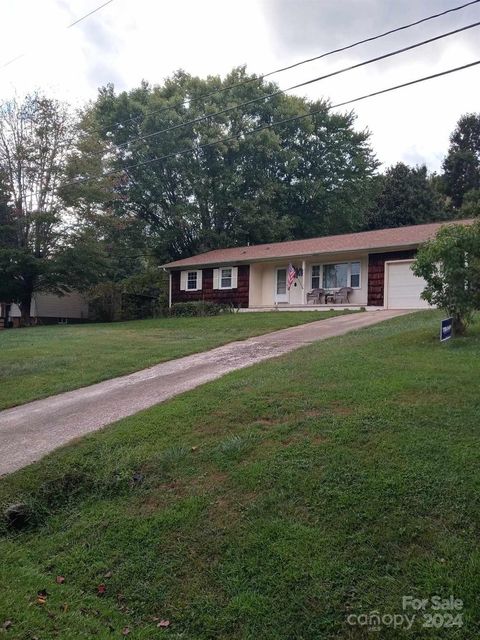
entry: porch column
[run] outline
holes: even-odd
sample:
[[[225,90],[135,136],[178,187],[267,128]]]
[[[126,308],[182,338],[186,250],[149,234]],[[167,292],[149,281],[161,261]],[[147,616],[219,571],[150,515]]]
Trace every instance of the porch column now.
[[[306,305],[306,293],[307,283],[306,262],[304,259],[302,262],[302,272],[303,270],[302,282],[303,286],[302,291],[302,305]]]

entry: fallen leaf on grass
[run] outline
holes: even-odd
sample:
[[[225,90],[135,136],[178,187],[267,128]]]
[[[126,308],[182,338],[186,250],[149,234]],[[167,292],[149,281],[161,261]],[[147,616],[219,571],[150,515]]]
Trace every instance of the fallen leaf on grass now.
[[[104,574],[104,578],[108,579],[112,577],[112,571],[108,571]]]
[[[57,576],[55,581],[56,581],[57,584],[63,584],[65,581],[65,577],[63,576]]]
[[[125,627],[122,631],[122,635],[125,636],[127,636],[130,632],[130,631],[129,627]]]
[[[158,628],[168,628],[170,625],[170,621],[168,620],[160,620],[157,625]]]
[[[2,628],[5,630],[7,630],[12,627],[12,623],[13,624],[11,620],[7,620],[3,623]]]
[[[41,605],[45,605],[46,604],[47,596],[48,595],[46,590],[41,590],[37,592],[37,601],[36,599],[37,604]]]

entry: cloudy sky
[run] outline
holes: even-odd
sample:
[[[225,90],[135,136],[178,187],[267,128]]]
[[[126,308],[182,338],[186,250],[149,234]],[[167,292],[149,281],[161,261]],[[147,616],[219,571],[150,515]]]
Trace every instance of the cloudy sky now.
[[[0,42],[0,94],[2,98],[38,89],[77,105],[94,98],[99,86],[112,81],[119,90],[133,88],[143,79],[157,84],[179,67],[197,75],[218,74],[223,75],[236,65],[246,64],[249,71],[260,74],[464,3],[468,0],[322,0],[116,0],[76,26],[66,29],[67,25],[101,4],[103,0],[0,0],[2,35]],[[448,145],[448,137],[461,113],[480,110],[480,66],[469,70],[369,100],[354,106],[358,128],[368,128],[373,134],[372,143],[379,159],[386,165],[402,160],[411,164],[424,163],[432,170],[438,170]],[[328,97],[334,103],[480,59],[480,26],[467,32],[311,86],[299,93],[312,98]],[[285,87],[480,20],[479,3],[462,10],[408,30],[275,76],[280,87]]]

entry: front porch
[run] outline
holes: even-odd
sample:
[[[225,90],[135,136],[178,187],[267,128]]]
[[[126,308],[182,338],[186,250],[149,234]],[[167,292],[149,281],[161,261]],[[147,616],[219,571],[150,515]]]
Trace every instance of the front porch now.
[[[270,262],[254,263],[250,265],[249,286],[249,310],[273,309],[284,310],[300,310],[359,309],[367,307],[368,295],[368,254],[349,254],[313,256],[309,258],[292,258],[279,262]],[[289,280],[290,264],[296,273],[293,281]],[[347,295],[339,295],[345,290],[349,290]],[[321,292],[317,297],[313,292]]]

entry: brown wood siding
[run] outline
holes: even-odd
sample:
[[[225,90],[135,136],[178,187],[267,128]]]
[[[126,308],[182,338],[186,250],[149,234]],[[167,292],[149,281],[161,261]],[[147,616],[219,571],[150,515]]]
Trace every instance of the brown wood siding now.
[[[390,252],[386,253],[369,254],[368,271],[368,306],[384,306],[384,289],[385,267],[385,262],[392,260],[403,260],[415,257],[416,250],[409,250],[405,251]]]
[[[207,268],[202,270],[202,289],[198,291],[180,291],[180,271],[172,271],[172,303],[203,300],[223,304],[231,304],[243,308],[247,308],[249,303],[249,265],[238,266],[238,275],[237,288],[224,290],[217,289],[213,289],[213,268]]]

